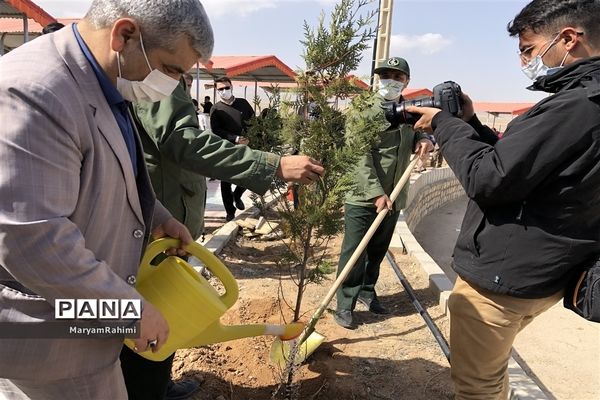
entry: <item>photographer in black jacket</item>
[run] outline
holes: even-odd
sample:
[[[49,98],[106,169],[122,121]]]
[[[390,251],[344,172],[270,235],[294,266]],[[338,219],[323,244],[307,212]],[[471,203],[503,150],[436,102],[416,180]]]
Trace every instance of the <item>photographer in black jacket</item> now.
[[[523,115],[510,122],[501,140],[478,121],[466,96],[464,121],[438,109],[410,107],[406,111],[423,114],[415,128],[433,131],[443,155],[461,183],[470,199],[454,253],[454,268],[459,275],[449,302],[451,317],[451,363],[456,399],[507,399],[509,391],[507,366],[515,336],[534,318],[561,299],[566,281],[580,265],[600,254],[600,65],[600,0],[534,0],[525,7],[508,26],[509,35],[518,36],[522,69],[534,82],[530,89],[553,93]]]

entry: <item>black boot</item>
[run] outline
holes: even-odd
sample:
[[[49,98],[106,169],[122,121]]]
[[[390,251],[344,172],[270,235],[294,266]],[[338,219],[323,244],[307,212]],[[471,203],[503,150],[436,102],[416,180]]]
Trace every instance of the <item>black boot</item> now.
[[[356,328],[353,322],[353,318],[352,311],[348,310],[339,310],[335,312],[334,318],[337,324],[344,328],[349,329],[354,329]]]
[[[389,310],[382,306],[377,297],[376,296],[370,299],[368,298],[359,296],[357,301],[368,307],[369,311],[370,311],[375,314],[382,315],[386,315],[390,313]]]

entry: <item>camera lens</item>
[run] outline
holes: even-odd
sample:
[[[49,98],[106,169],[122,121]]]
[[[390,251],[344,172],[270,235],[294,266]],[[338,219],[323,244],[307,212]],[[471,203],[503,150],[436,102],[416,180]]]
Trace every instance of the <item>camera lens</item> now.
[[[406,108],[411,106],[422,107],[434,107],[434,100],[431,96],[431,98],[427,98],[407,101],[404,101],[396,105],[395,113],[397,114],[398,119],[400,123],[403,123],[413,125],[420,119],[420,115],[407,112]]]

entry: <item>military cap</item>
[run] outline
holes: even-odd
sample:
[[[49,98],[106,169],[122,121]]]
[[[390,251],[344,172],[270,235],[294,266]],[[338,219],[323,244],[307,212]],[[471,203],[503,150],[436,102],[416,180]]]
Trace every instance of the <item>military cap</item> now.
[[[376,69],[375,67],[374,73],[378,74],[385,70],[395,70],[400,71],[404,73],[410,77],[410,69],[408,64],[406,60],[400,57],[392,57],[378,63]]]

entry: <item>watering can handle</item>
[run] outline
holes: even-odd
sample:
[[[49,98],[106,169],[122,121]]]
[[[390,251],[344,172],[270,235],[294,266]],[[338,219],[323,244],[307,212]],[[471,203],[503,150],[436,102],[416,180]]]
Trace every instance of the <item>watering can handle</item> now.
[[[222,283],[226,291],[220,298],[223,303],[229,308],[237,301],[239,293],[237,282],[229,270],[215,255],[198,243],[194,242],[184,248],[184,250],[202,261],[205,265]],[[138,281],[142,281],[152,270],[151,262],[156,256],[170,248],[178,248],[181,242],[177,239],[171,238],[162,238],[152,242],[148,245],[144,254],[138,274]],[[198,274],[188,263],[184,263],[185,268],[191,273]]]

